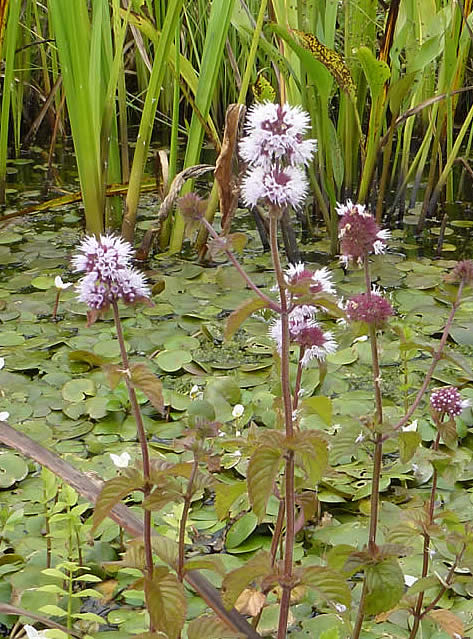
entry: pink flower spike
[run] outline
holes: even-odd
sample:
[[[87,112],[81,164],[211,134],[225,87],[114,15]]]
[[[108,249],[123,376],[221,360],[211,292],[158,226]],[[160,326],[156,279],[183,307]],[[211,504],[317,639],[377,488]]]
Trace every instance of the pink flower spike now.
[[[302,366],[306,366],[313,359],[324,360],[328,354],[333,353],[337,350],[337,344],[333,338],[333,335],[331,331],[323,332],[319,326],[314,322],[312,325],[303,327],[295,336],[293,341],[305,349],[303,357],[301,362]]]
[[[286,270],[285,277],[286,283],[293,286],[299,283],[308,283],[308,290],[312,293],[322,293],[335,294],[335,288],[332,279],[332,275],[326,266],[315,271],[310,270],[305,268],[304,264],[300,262],[294,265],[289,265]]]
[[[446,386],[433,390],[430,396],[430,403],[433,410],[438,413],[442,414],[446,414],[452,417],[460,415],[463,409],[471,405],[470,400],[462,400],[459,392],[456,387]]]
[[[386,246],[386,242],[390,236],[389,230],[381,230],[372,215],[368,213],[363,205],[353,204],[349,199],[346,204],[337,206],[337,211],[341,218],[339,222],[339,235],[341,255],[340,261],[346,265],[351,261],[361,264],[364,258],[372,253],[381,254],[385,252]]]
[[[241,187],[243,199],[246,206],[251,207],[255,206],[260,201],[264,201],[282,208],[290,206],[296,209],[301,207],[308,191],[308,183],[303,171],[297,167],[289,166],[283,168],[277,165],[268,169],[258,166],[249,171],[243,179]]]
[[[346,304],[344,310],[349,321],[356,322],[363,322],[367,324],[373,325],[378,329],[383,327],[394,312],[390,302],[380,294],[378,289],[375,287],[371,294],[364,293],[356,295],[349,299]]]
[[[247,134],[242,140],[239,148],[242,159],[252,166],[259,166],[269,169],[275,162],[287,164],[292,166],[309,164],[317,147],[316,140],[311,139],[307,140],[302,139],[310,127],[310,116],[298,106],[282,105],[266,102],[250,108],[247,118],[246,129]]]

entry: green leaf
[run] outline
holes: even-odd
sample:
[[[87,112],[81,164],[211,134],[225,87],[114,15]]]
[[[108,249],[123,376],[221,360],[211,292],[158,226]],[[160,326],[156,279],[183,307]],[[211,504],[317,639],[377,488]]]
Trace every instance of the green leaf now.
[[[244,639],[246,635],[237,632],[228,627],[226,623],[217,616],[204,615],[193,620],[189,625],[187,631],[187,635],[188,639]]]
[[[319,482],[328,463],[328,449],[326,441],[320,433],[315,431],[298,431],[288,443],[288,447],[294,450],[299,461],[307,475],[310,482],[314,484]]]
[[[215,502],[215,507],[218,518],[222,520],[227,516],[230,509],[234,502],[242,495],[246,493],[247,487],[246,482],[242,481],[238,481],[230,485],[222,483],[217,484],[215,488],[215,493],[216,497]]]
[[[398,439],[399,443],[399,447],[400,459],[402,463],[407,463],[412,458],[416,451],[418,446],[422,440],[421,436],[418,432],[412,431],[405,431],[400,433]]]
[[[382,561],[374,565],[365,565],[365,576],[367,588],[366,602],[365,605],[366,614],[377,614],[391,609],[398,603],[404,592],[404,579],[402,571],[397,560],[393,558],[389,558]]]
[[[187,605],[183,585],[178,580],[176,576],[169,571],[167,567],[159,566],[154,568],[152,579],[145,577],[144,584],[149,613],[153,624],[156,629],[165,633],[169,639],[178,639],[186,618]]]
[[[134,364],[130,366],[131,376],[131,380],[134,386],[138,387],[146,396],[151,403],[159,412],[164,413],[164,404],[161,381],[156,376],[145,364]]]
[[[96,530],[99,525],[110,512],[114,505],[131,492],[144,486],[144,479],[135,469],[123,469],[123,475],[112,479],[106,482],[103,486],[96,503],[94,513],[93,520],[92,533]]]
[[[223,594],[222,597],[225,607],[228,609],[232,608],[242,591],[253,581],[259,577],[263,577],[271,574],[272,570],[270,554],[265,551],[261,551],[249,560],[243,566],[232,571],[224,578],[222,585]]]
[[[250,459],[247,472],[248,494],[253,510],[260,521],[265,517],[267,504],[270,497],[273,491],[273,485],[278,475],[283,459],[283,453],[281,449],[271,447],[267,445],[260,445],[254,452]]]
[[[316,414],[321,417],[328,426],[331,426],[332,422],[332,401],[328,397],[320,396],[315,396],[303,400],[302,405],[305,414]]]
[[[357,49],[357,56],[361,64],[369,86],[373,102],[375,101],[382,91],[385,84],[391,75],[389,67],[384,61],[376,59],[372,51],[367,46],[362,46]]]
[[[153,552],[165,563],[174,568],[177,566],[178,556],[178,545],[175,541],[164,536],[160,535],[161,536],[152,536],[152,542]]]
[[[165,350],[161,352],[156,356],[155,360],[161,369],[167,372],[175,372],[181,369],[183,365],[192,361],[192,356],[189,351],[174,349],[172,350]]]
[[[453,639],[457,639],[464,636],[465,630],[463,621],[455,614],[449,610],[443,609],[436,609],[428,612],[429,618],[433,619],[437,625],[449,635]]]
[[[224,338],[228,341],[235,333],[244,321],[253,313],[267,306],[264,300],[258,297],[254,297],[244,302],[233,311],[228,318],[225,327]]]
[[[351,602],[351,597],[350,590],[344,577],[332,570],[321,566],[310,566],[303,569],[301,573],[301,579],[300,583],[308,587],[316,590],[322,601],[331,601],[342,604],[348,607]]]
[[[339,639],[339,636],[340,637],[338,628],[331,628],[333,629],[326,630],[322,632],[319,636],[319,639]]]
[[[85,350],[76,350],[68,352],[68,358],[73,361],[85,362],[94,367],[100,367],[110,361],[105,358],[100,356],[93,352]]]
[[[94,380],[83,378],[71,380],[65,383],[62,388],[61,391],[63,399],[70,402],[78,402],[84,399],[86,395],[95,395],[95,385],[93,381]]]
[[[253,512],[248,512],[234,522],[227,532],[226,539],[226,544],[227,548],[232,549],[237,547],[250,536],[257,526],[258,520],[256,516]]]

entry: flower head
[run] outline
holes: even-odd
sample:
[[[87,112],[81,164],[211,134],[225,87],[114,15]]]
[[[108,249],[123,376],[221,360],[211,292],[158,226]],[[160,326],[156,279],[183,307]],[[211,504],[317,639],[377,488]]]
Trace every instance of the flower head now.
[[[337,345],[331,332],[323,332],[319,325],[315,320],[315,307],[305,305],[297,306],[289,315],[289,336],[291,343],[297,344],[301,347],[303,354],[301,365],[305,366],[314,358],[321,360],[325,359],[326,355],[336,351]],[[276,342],[279,353],[282,347],[282,324],[281,319],[277,319],[272,325],[270,329],[270,336]]]
[[[430,403],[433,410],[437,413],[450,415],[448,416],[453,417],[460,415],[463,409],[471,405],[468,400],[462,400],[457,387],[447,386],[433,390],[430,396]]]
[[[114,464],[117,468],[124,468],[128,467],[131,458],[130,454],[126,451],[119,455],[118,455],[111,453],[109,453],[111,459]]]
[[[56,276],[54,282],[56,288],[60,290],[64,290],[68,288],[74,284],[71,282],[63,282],[62,278],[60,276]]]
[[[301,327],[294,337],[293,342],[299,344],[303,351],[302,366],[306,366],[312,359],[324,360],[327,355],[336,351],[337,345],[333,338],[333,334],[329,331],[323,332],[319,325],[312,321],[311,325]]]
[[[117,271],[131,266],[131,262],[133,251],[131,244],[119,237],[114,235],[101,235],[99,239],[93,236],[86,237],[80,244],[78,249],[79,253],[71,260],[75,271],[79,272],[83,271],[88,273],[95,272],[100,278],[112,278]]]
[[[235,418],[238,418],[242,416],[244,412],[244,406],[241,404],[236,404],[233,408],[232,412],[232,416]]]
[[[348,300],[345,306],[345,310],[348,320],[362,322],[375,326],[375,328],[380,328],[384,326],[389,317],[393,316],[393,309],[389,301],[377,292],[371,292],[370,294],[366,293],[359,294],[354,296]]]
[[[390,236],[390,232],[386,230],[381,230],[377,224],[373,216],[367,212],[365,206],[358,204],[353,204],[349,199],[346,204],[342,205],[338,204],[337,211],[341,218],[339,222],[339,229],[340,249],[342,254],[341,261],[346,264],[351,260],[361,264],[364,258],[371,253],[380,254],[385,252],[386,245],[386,241]]]
[[[449,282],[456,282],[463,281],[467,285],[471,285],[473,282],[473,260],[462,260],[464,261],[459,261],[449,274],[446,275],[445,280]]]
[[[313,294],[322,293],[335,294],[335,289],[330,271],[326,267],[313,271],[306,269],[303,263],[300,262],[294,265],[289,265],[285,274],[285,281],[289,286],[293,286],[300,284],[307,286],[307,291]],[[295,292],[295,297],[299,296]]]
[[[267,102],[254,106],[249,110],[246,125],[247,134],[240,143],[240,155],[250,165],[263,167],[268,170],[275,162],[295,166],[309,163],[317,147],[316,140],[311,139],[307,140],[302,139],[309,129],[310,123],[309,115],[298,106],[282,105]]]
[[[101,236],[98,240],[94,237],[86,237],[79,247],[79,254],[73,258],[72,262],[75,270],[86,273],[77,285],[78,300],[87,304],[95,315],[108,309],[111,304],[121,300],[126,304],[133,304],[140,301],[147,301],[151,293],[143,274],[131,267],[131,262],[133,251],[131,245],[120,238],[112,235]],[[89,321],[93,321],[96,316],[89,315]]]
[[[295,208],[300,208],[307,194],[308,188],[308,183],[304,173],[300,168],[291,166],[282,167],[278,165],[266,169],[260,166],[256,166],[249,171],[244,178],[241,186],[243,199],[246,206],[256,206],[259,200],[262,200],[282,208],[288,206]]]

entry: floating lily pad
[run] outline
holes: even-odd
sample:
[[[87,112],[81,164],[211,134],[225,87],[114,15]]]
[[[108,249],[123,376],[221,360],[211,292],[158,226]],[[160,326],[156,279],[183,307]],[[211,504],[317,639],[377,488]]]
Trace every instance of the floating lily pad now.
[[[28,473],[28,467],[24,459],[12,452],[0,453],[0,488],[4,489],[10,487],[18,481],[20,481],[26,477]]]
[[[189,351],[179,350],[164,350],[156,356],[155,360],[161,369],[167,372],[174,372],[182,368],[183,365],[192,361],[192,356]]]
[[[77,402],[83,400],[86,395],[95,395],[95,384],[90,378],[82,378],[80,379],[74,379],[65,383],[61,390],[62,396],[67,402]]]

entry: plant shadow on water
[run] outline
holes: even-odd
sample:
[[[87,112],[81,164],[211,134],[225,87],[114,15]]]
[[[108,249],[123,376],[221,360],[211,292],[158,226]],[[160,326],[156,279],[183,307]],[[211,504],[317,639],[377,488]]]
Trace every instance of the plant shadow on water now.
[[[277,427],[275,404],[278,384],[266,310],[246,321],[231,342],[225,342],[221,320],[250,297],[246,284],[223,257],[213,266],[157,254],[148,261],[147,274],[155,290],[153,307],[121,311],[125,343],[135,363],[146,362],[163,382],[166,414],[161,416],[138,390],[138,396],[153,456],[171,462],[191,460],[190,451],[178,444],[201,409],[222,429],[214,471],[235,495],[224,515],[217,513],[213,493],[203,488],[193,499],[184,535],[189,555],[219,554],[226,571],[238,568],[253,552],[271,547],[269,531],[278,517],[277,499],[270,497],[265,520],[259,525],[242,487],[249,461],[241,452],[237,438],[248,435],[251,422],[264,429]],[[9,413],[8,423],[85,471],[109,480],[118,474],[109,453],[139,458],[135,424],[123,382],[111,391],[97,362],[116,362],[119,351],[111,316],[87,328],[84,307],[76,302],[73,288],[61,290],[56,321],[51,317],[57,293],[55,278],[74,279],[69,260],[80,238],[78,206],[9,223],[0,233],[0,356],[5,361],[0,373],[0,410]],[[65,608],[90,635],[120,638],[146,630],[142,590],[132,587],[141,571],[113,564],[126,547],[117,524],[106,518],[95,532],[93,546],[87,544],[92,524],[90,506],[66,485],[12,451],[0,450],[1,528],[0,600],[8,602],[13,595],[20,607],[58,618]],[[327,357],[328,374],[322,380],[318,366],[309,367],[303,372],[301,429],[319,429],[330,435],[343,428],[347,439],[334,450],[332,471],[319,484],[316,515],[297,535],[294,560],[305,565],[337,544],[360,548],[367,540],[367,499],[370,493],[371,452],[366,442],[365,417],[372,412],[370,346],[362,334],[356,339],[328,318],[323,323],[335,332],[340,350]],[[387,421],[396,421],[400,407],[409,405],[430,363],[419,343],[401,349],[413,331],[432,344],[442,332],[449,312],[442,278],[459,258],[469,257],[471,230],[466,207],[450,207],[442,253],[435,256],[440,224],[431,220],[420,245],[412,232],[418,216],[405,216],[406,228],[394,230],[388,255],[372,257],[372,281],[386,291],[396,311],[395,330],[380,336],[380,363]],[[427,497],[432,468],[421,447],[413,461],[405,452],[400,460],[396,442],[387,441],[380,489],[385,494],[380,511],[380,541],[406,536],[406,529],[395,529],[409,501],[416,509]],[[456,471],[439,477],[438,493],[461,523],[472,519],[472,414],[468,408],[456,422],[461,444],[450,456]],[[473,381],[461,366],[460,356],[473,356],[471,303],[468,299],[457,315],[451,331],[453,356],[440,362],[434,374],[435,383],[456,385]],[[330,265],[339,295],[347,298],[363,286],[363,272],[344,269],[328,257],[329,244],[322,229],[301,247],[306,266]],[[257,286],[268,292],[273,283],[270,256],[263,252],[251,217],[240,212],[239,228],[250,236],[242,261]],[[312,602],[303,596],[293,608],[299,630],[292,633],[297,639],[337,627],[341,637],[348,636],[334,613],[314,614]],[[154,525],[159,533],[176,539],[182,506],[171,503],[154,514]],[[374,638],[391,631],[395,637],[407,637],[402,609],[365,635]],[[405,575],[420,575],[421,552],[417,546],[400,561]],[[137,229],[147,230],[157,206],[152,196],[144,196]],[[436,438],[432,422],[424,409],[416,428],[426,447]],[[473,606],[466,595],[450,602],[469,628],[473,623]],[[269,593],[260,628],[273,629],[277,595]],[[436,569],[444,574],[453,552],[439,540],[436,546]],[[15,206],[29,206],[40,193],[31,189],[13,194]],[[195,596],[189,602],[188,619],[196,618],[206,606]],[[17,184],[30,177],[29,165],[18,165]],[[0,622],[11,628],[15,617],[2,613]],[[473,389],[467,385],[461,395],[473,400]],[[138,504],[141,496],[132,492],[128,504]],[[289,372],[294,383],[296,372],[294,361]],[[213,574],[213,584],[220,587],[221,578]],[[88,585],[81,597],[76,585]],[[104,605],[90,604],[101,596]],[[464,581],[464,593],[469,594],[469,582]]]

